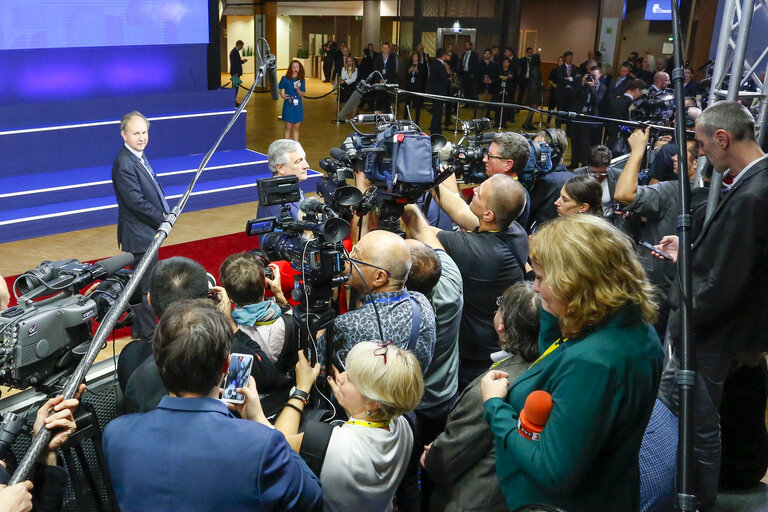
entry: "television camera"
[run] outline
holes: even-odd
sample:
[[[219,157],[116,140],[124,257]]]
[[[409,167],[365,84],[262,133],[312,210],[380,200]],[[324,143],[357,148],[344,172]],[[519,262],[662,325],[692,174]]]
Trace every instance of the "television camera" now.
[[[134,262],[133,254],[124,253],[92,264],[82,263],[74,259],[43,262],[35,268],[20,275],[14,283],[13,288],[19,304],[0,313],[0,384],[20,389],[32,386],[42,390],[50,390],[75,367],[90,345],[93,323],[102,319],[112,306],[130,278],[132,272],[120,270]],[[94,282],[109,276],[89,296],[80,295],[77,291]],[[140,301],[140,296],[131,302]]]
[[[482,118],[465,121],[455,118],[462,126],[463,136],[456,145],[448,144],[444,136],[439,136],[438,153],[441,162],[445,161],[447,170],[455,174],[457,178],[467,184],[477,184],[482,182],[487,178],[484,159],[487,153],[487,145],[491,143],[496,134],[495,132],[483,133],[491,127],[491,121],[487,118]]]
[[[321,192],[328,205],[339,212],[339,198],[360,216],[372,211],[378,214],[378,228],[400,233],[400,219],[406,204],[415,203],[428,191],[436,186],[451,174],[450,169],[440,170],[436,151],[446,143],[442,136],[426,136],[418,126],[410,121],[397,121],[392,114],[367,114],[358,116],[349,122],[355,132],[344,140],[341,148],[334,148],[329,152],[335,163],[331,164],[326,161],[324,169],[330,174],[326,180],[332,180],[340,186],[339,168],[343,169],[346,177],[354,177],[353,171],[363,172],[371,185],[359,201],[338,187],[329,201],[330,192]],[[376,124],[376,133],[364,133],[358,129],[357,124]],[[321,184],[318,188],[323,187],[334,188]]]
[[[338,216],[330,206],[315,198],[306,199],[299,205],[304,218],[296,221],[290,214],[290,204],[301,200],[297,176],[277,176],[258,180],[259,200],[261,205],[268,206],[280,204],[282,208],[279,217],[268,217],[249,220],[246,226],[246,235],[260,237],[260,248],[271,261],[287,260],[295,270],[299,271],[292,294],[293,299],[300,303],[294,314],[303,336],[301,348],[308,350],[308,358],[316,360],[306,340],[306,336],[330,325],[336,314],[330,306],[334,288],[342,285],[350,277],[345,271],[345,250],[342,241],[349,233],[351,228],[348,222]]]
[[[633,103],[634,108],[631,112],[630,116],[630,120],[643,122],[653,124],[668,125],[674,114],[674,93],[672,89],[668,89],[655,93],[645,93]]]

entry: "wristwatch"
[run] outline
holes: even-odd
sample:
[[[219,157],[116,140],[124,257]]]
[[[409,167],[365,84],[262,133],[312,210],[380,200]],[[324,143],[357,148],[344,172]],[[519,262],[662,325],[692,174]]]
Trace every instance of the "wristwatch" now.
[[[295,385],[290,391],[289,395],[289,399],[295,398],[300,400],[306,405],[308,401],[309,397],[308,393],[304,391],[299,389]]]

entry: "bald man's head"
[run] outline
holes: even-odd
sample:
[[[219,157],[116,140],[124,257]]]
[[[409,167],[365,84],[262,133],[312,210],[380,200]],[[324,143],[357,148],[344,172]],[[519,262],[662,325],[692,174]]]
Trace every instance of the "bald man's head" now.
[[[401,289],[408,277],[412,264],[409,250],[405,240],[393,233],[381,230],[377,230],[368,233],[361,238],[353,250],[355,258],[385,270],[389,273],[387,286],[393,286]],[[350,284],[356,287],[358,283],[353,272],[353,276],[350,280]],[[370,288],[378,288],[379,286],[373,286]]]
[[[526,195],[523,186],[516,180],[504,174],[499,174],[490,177],[486,182],[486,189],[490,192],[487,197],[487,208],[493,212],[495,217],[498,228],[503,230],[508,228],[521,214],[525,208]]]

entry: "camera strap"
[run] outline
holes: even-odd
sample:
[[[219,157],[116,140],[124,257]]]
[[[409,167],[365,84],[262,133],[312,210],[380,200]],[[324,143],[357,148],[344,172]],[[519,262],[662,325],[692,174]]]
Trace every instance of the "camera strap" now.
[[[412,322],[410,339],[407,348],[410,351],[414,351],[418,338],[421,322],[421,318],[420,307],[418,303],[414,297],[410,295],[410,301],[412,309]]]

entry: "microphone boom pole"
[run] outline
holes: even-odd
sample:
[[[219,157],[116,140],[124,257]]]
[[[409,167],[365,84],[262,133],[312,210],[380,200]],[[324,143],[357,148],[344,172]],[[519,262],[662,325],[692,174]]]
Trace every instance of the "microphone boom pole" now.
[[[679,508],[684,512],[696,510],[694,456],[693,452],[694,438],[694,392],[697,379],[695,364],[691,325],[692,302],[691,233],[690,181],[688,175],[687,145],[685,141],[684,81],[682,38],[678,2],[673,0],[671,4],[672,8],[674,67],[672,74],[675,100],[675,136],[678,148],[678,180],[680,199],[680,213],[677,226],[679,241],[678,266],[678,278],[681,291],[680,309],[681,315],[680,367],[675,376],[679,388],[680,398],[677,482],[677,499]]]
[[[243,100],[218,138],[202,160],[195,175],[177,205],[160,226],[144,256],[139,262],[132,276],[117,300],[110,309],[94,335],[87,352],[65,384],[62,393],[66,401],[74,396],[79,384],[83,382],[98,353],[119,319],[149,266],[152,259],[169,234],[184,208],[199,178],[213,154],[217,150],[223,139],[241,114],[258,84],[264,79],[267,62],[262,65],[254,82]],[[25,480],[33,468],[35,462],[47,447],[52,435],[50,430],[43,428],[34,439],[7,485],[11,486]]]

